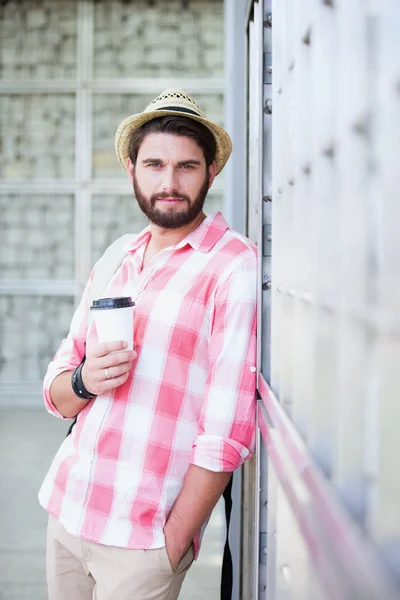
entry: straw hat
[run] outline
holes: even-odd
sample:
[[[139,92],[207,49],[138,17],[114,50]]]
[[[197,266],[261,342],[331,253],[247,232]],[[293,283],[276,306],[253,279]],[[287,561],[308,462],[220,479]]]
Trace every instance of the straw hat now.
[[[115,148],[118,159],[122,166],[126,169],[126,162],[129,155],[129,150],[131,135],[133,131],[152,119],[172,115],[177,115],[187,117],[197,121],[205,125],[214,135],[216,142],[216,155],[215,159],[218,174],[222,170],[232,151],[232,145],[230,137],[225,130],[207,119],[196,102],[184,91],[180,89],[169,88],[163,92],[147,106],[143,112],[138,114],[127,117],[118,127],[115,138]]]

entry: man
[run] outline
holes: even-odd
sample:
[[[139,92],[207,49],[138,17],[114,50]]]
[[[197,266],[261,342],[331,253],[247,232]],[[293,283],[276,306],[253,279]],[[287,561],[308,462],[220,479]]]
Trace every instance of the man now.
[[[61,446],[38,495],[42,506],[49,512],[47,574],[50,600],[176,600],[184,578],[198,552],[203,528],[234,470],[250,457],[254,442],[255,408],[256,247],[246,238],[230,229],[220,213],[206,216],[203,210],[206,194],[231,153],[231,141],[226,131],[205,118],[197,104],[183,90],[166,90],[140,114],[126,118],[118,129],[115,142],[117,155],[133,186],[139,206],[151,224],[128,245],[125,258],[108,285],[103,297],[130,296],[135,301],[134,324],[134,351],[128,351],[122,341],[99,343],[94,325],[88,326],[88,299],[94,270],[72,321],[70,333],[62,343],[44,379],[44,393],[47,410],[60,418],[77,418],[77,422]]]

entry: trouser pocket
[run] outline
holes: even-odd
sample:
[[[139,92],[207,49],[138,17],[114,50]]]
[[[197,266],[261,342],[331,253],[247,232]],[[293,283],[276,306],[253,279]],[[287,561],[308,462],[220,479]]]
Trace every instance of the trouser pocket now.
[[[189,569],[193,562],[194,558],[194,546],[192,542],[180,560],[175,570],[172,567],[168,554],[166,547],[163,548],[163,554],[168,567],[171,574],[176,575],[184,573]]]

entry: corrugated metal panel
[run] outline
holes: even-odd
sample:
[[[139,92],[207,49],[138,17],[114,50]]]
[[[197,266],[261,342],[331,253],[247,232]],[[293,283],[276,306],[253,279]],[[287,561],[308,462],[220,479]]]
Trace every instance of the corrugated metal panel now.
[[[278,439],[271,405],[259,411],[262,436],[270,451],[268,510],[270,514],[268,539],[273,558],[267,553],[267,600],[326,598],[345,600],[400,597],[395,578],[400,574],[400,467],[395,423],[400,422],[399,385],[396,377],[400,353],[399,319],[400,293],[399,185],[400,103],[400,4],[395,0],[381,2],[310,0],[300,3],[288,0],[272,2],[272,116],[272,228],[267,232],[272,239],[271,372],[268,376],[268,339],[264,339],[264,320],[269,317],[269,297],[265,295],[259,334],[262,338],[260,392],[269,380],[279,402],[274,409],[284,410],[294,426],[293,435],[302,445],[311,469],[321,481],[326,494],[307,483],[307,472],[301,467],[296,475],[289,461],[271,460],[282,452],[284,458],[292,441],[289,434]],[[309,517],[317,529],[309,536],[304,525]],[[265,259],[267,238],[258,234]],[[268,134],[264,132],[264,153],[267,157]],[[260,489],[264,487],[265,472],[261,473]],[[370,542],[363,544],[363,532],[367,533]]]

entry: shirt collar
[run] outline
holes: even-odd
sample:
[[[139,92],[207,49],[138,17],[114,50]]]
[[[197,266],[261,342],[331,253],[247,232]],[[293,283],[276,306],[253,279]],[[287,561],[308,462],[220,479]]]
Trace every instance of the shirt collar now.
[[[205,253],[209,252],[222,237],[225,231],[230,228],[220,211],[211,214],[194,230],[176,245],[177,249],[189,244],[195,249]]]
[[[175,246],[176,250],[182,248],[189,243],[194,249],[205,253],[209,252],[222,237],[225,231],[230,228],[221,212],[209,214],[203,222]],[[134,240],[126,245],[125,250],[128,252],[134,252],[144,244],[146,244],[151,236],[150,225],[140,232]]]
[[[144,244],[146,244],[151,236],[150,226],[148,226],[144,229],[130,242],[124,247],[125,252],[134,252]]]

